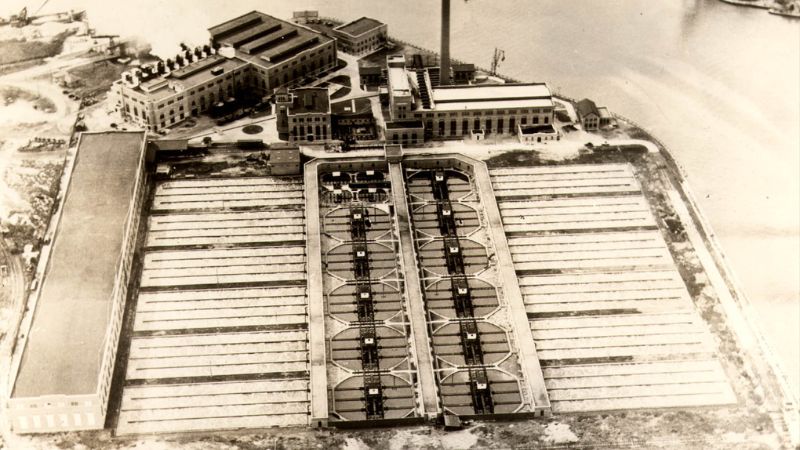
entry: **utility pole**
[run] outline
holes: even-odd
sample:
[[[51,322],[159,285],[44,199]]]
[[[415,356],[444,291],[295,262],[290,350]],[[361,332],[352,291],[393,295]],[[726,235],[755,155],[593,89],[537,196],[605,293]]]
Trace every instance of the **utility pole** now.
[[[440,68],[440,85],[450,85],[450,0],[442,0],[441,13],[441,33]]]
[[[499,63],[505,60],[505,52],[495,47],[494,52],[492,59],[491,68],[491,75],[496,76],[497,74],[497,68],[499,65]]]

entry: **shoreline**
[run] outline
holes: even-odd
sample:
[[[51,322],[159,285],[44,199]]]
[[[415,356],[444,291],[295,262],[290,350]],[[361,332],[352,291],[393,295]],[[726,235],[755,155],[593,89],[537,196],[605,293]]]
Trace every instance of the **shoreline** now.
[[[756,369],[763,389],[768,393],[770,403],[777,402],[768,412],[772,414],[780,414],[784,425],[781,430],[775,429],[780,433],[787,433],[792,446],[800,446],[800,404],[796,395],[789,384],[781,363],[764,336],[761,325],[755,319],[754,309],[732,269],[712,227],[697,203],[688,181],[683,167],[669,150],[667,146],[646,129],[627,117],[614,113],[614,117],[636,127],[646,136],[646,140],[653,142],[669,164],[667,168],[668,173],[674,177],[675,184],[674,188],[688,214],[686,226],[694,229],[702,240],[702,248],[711,259],[700,263],[708,274],[716,272],[720,275],[723,286],[713,285],[725,314],[726,322],[735,335],[738,348],[744,351],[750,360],[748,364]],[[771,14],[776,14],[761,0],[761,6],[742,0],[720,0],[730,4],[768,10]],[[438,53],[407,41],[388,36],[390,41],[439,56]],[[554,92],[553,97],[573,103],[577,100],[560,92]],[[523,81],[496,72],[495,76],[508,82],[519,83]],[[326,17],[323,19],[343,23],[338,18]],[[489,72],[476,64],[476,69]],[[451,61],[463,62],[454,57]],[[698,254],[703,251],[695,249]]]
[[[757,0],[753,1],[743,0],[719,0],[722,2],[730,5],[765,10],[770,14],[793,19],[800,19],[800,12],[794,12],[782,10],[777,7],[779,5],[773,0]]]

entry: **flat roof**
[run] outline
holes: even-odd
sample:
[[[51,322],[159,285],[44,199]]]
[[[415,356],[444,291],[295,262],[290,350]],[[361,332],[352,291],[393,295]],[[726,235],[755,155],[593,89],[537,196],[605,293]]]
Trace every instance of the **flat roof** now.
[[[292,105],[289,113],[293,115],[298,114],[317,113],[315,114],[330,113],[330,104],[328,92],[327,88],[299,88],[291,91],[293,98]]]
[[[190,63],[185,66],[171,72],[170,74],[173,78],[182,79],[186,78],[197,72],[212,68],[221,63],[226,59],[224,56],[217,54],[215,55],[211,55],[205,58]]]
[[[189,89],[209,81],[241,67],[247,64],[247,61],[236,57],[232,58],[227,58],[218,54],[216,55],[211,55],[198,61],[193,62],[168,74],[160,75],[145,82],[135,89],[146,94],[148,98],[158,102],[162,99],[180,93],[170,88],[169,81],[182,86],[184,90]],[[163,85],[149,91],[144,88],[148,85],[153,85],[163,83]],[[219,75],[214,75],[211,71],[217,68],[221,68],[224,72]]]
[[[555,133],[555,130],[552,124],[544,124],[542,125],[532,125],[521,127],[521,131],[524,135],[540,133]]]
[[[411,95],[411,90],[406,69],[399,67],[390,67],[388,70],[389,85],[392,90],[392,95]]]
[[[368,113],[372,116],[372,105],[369,98],[355,98],[331,104],[331,110],[334,114],[349,115],[363,114]]]
[[[276,148],[274,149],[270,149],[270,163],[300,163],[300,153],[299,148]]]
[[[229,45],[235,48],[237,57],[250,62],[266,67],[271,66],[310,48],[331,42],[332,38],[326,36],[312,29],[256,11],[252,11],[243,15],[208,29],[211,36],[217,43]]]
[[[40,295],[33,317],[31,328],[11,397],[16,398],[52,395],[73,395],[96,393],[106,335],[112,308],[111,297],[124,243],[123,236],[132,201],[145,141],[145,132],[115,132],[82,134],[46,271],[40,285]]]
[[[342,32],[351,36],[355,37],[359,36],[376,28],[383,26],[384,24],[378,20],[366,17],[362,17],[347,23],[339,26],[334,29],[336,31]]]
[[[382,67],[378,66],[372,66],[360,65],[359,68],[359,73],[365,75],[376,75],[374,74],[380,75],[382,72]]]
[[[447,111],[472,110],[537,107],[553,107],[551,92],[545,83],[535,83],[533,84],[516,84],[482,85],[435,87],[432,89],[433,109]]]
[[[472,101],[493,100],[521,99],[534,98],[551,98],[552,94],[546,84],[540,83],[536,84],[511,84],[456,86],[438,87],[433,87],[433,99],[435,103]]]
[[[247,62],[238,58],[228,58],[222,57],[223,60],[207,67],[203,70],[197,71],[185,76],[181,79],[175,81],[183,86],[184,89],[189,89],[198,85],[206,83],[218,77],[224,76],[234,70],[245,66]],[[214,75],[211,71],[214,69],[221,69],[223,72],[218,75]]]

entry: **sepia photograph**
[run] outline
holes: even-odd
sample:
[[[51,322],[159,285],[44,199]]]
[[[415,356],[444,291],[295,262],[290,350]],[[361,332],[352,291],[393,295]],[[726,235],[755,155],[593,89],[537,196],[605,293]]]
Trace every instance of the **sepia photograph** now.
[[[162,450],[671,449],[800,450],[800,0],[0,0],[0,450]]]

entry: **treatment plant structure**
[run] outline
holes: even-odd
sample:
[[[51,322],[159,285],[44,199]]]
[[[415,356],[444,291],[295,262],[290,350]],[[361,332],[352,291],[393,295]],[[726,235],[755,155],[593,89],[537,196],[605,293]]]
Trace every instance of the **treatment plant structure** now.
[[[82,133],[68,175],[67,189],[53,219],[57,229],[40,262],[41,281],[30,292],[31,322],[20,331],[12,364],[6,418],[15,433],[42,433],[110,428],[119,435],[290,427],[360,427],[439,423],[458,428],[462,420],[500,420],[645,408],[687,408],[736,405],[728,364],[694,303],[638,172],[630,162],[495,167],[460,153],[457,146],[413,150],[428,141],[512,135],[533,144],[560,139],[553,96],[545,83],[474,84],[468,77],[449,77],[449,11],[440,66],[412,67],[404,56],[389,55],[379,75],[380,94],[334,102],[326,86],[305,86],[339,67],[337,48],[360,56],[385,45],[386,27],[367,17],[332,28],[330,35],[254,11],[209,29],[210,43],[167,61],[128,72],[111,88],[115,103],[125,117],[148,131]],[[201,142],[153,139],[153,134],[243,94],[274,98],[277,141]],[[345,135],[370,141],[359,153],[324,152],[321,146]],[[222,159],[246,154],[243,172],[211,168]],[[305,11],[303,20],[318,21],[318,16]],[[180,160],[185,172],[171,170]],[[250,170],[263,161],[263,173]]]
[[[296,426],[360,427],[439,420],[454,426],[461,419],[495,419],[647,407],[725,405],[737,401],[702,323],[629,165],[619,164],[490,169],[482,162],[456,154],[404,155],[399,145],[374,156],[312,159],[300,170],[298,148],[281,143],[269,145],[271,176],[153,176],[157,161],[172,151],[147,142],[143,132],[83,133],[43,281],[35,293],[35,311],[7,407],[12,429],[20,434],[105,428],[114,362],[122,364],[114,389],[119,402],[112,425],[121,434]],[[131,319],[118,350],[125,300]],[[136,233],[145,196],[144,236]],[[103,158],[112,150],[125,160]],[[615,380],[637,374],[620,387]],[[102,250],[88,259],[85,248]]]

